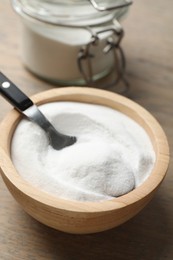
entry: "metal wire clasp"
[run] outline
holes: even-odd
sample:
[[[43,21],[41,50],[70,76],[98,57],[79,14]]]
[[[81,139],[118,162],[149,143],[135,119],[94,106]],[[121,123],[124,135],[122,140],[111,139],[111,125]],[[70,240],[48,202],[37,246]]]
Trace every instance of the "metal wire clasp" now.
[[[96,32],[96,33],[91,30],[91,28],[88,28],[91,34],[91,38],[88,44],[82,47],[79,51],[77,58],[77,62],[79,70],[85,81],[87,85],[92,86],[96,86],[96,83],[94,79],[93,70],[93,64],[94,54],[91,53],[91,46],[97,47],[99,43],[99,38],[100,34],[107,32],[111,32],[111,35],[107,37],[106,44],[102,50],[105,55],[106,55],[110,52],[112,52],[114,63],[112,67],[112,71],[114,71],[114,78],[111,82],[107,83],[103,86],[100,87],[105,88],[109,88],[116,85],[120,80],[123,81],[125,90],[123,92],[127,91],[128,87],[128,83],[126,79],[125,78],[125,65],[126,67],[125,57],[122,49],[120,45],[122,39],[124,35],[124,31],[120,24],[115,20],[114,19],[114,23],[112,27],[106,28]]]
[[[98,5],[96,1],[94,0],[88,0],[97,11],[109,11],[125,7],[127,7],[133,3],[132,0],[124,0],[124,3],[112,5],[113,6],[102,6]]]

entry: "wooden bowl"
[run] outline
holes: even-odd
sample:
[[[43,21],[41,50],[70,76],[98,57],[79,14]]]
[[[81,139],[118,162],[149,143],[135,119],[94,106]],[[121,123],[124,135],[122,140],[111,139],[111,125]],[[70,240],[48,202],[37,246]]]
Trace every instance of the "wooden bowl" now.
[[[98,104],[108,106],[125,114],[134,120],[144,128],[151,140],[156,154],[156,161],[152,172],[148,179],[143,184],[127,194],[117,198],[100,202],[83,202],[57,198],[34,187],[19,175],[14,166],[10,156],[10,143],[16,126],[21,118],[20,114],[14,109],[9,113],[1,124],[0,129],[0,166],[3,179],[10,192],[19,203],[25,211],[39,221],[58,230],[70,233],[76,233],[81,234],[98,232],[113,228],[123,223],[131,218],[139,212],[151,199],[164,178],[168,167],[169,159],[169,150],[166,136],[158,122],[154,119],[152,115],[143,108],[134,102],[122,96],[107,91],[89,88],[71,87],[66,88],[54,89],[33,96],[32,100],[39,105],[45,103],[56,101],[73,101]]]

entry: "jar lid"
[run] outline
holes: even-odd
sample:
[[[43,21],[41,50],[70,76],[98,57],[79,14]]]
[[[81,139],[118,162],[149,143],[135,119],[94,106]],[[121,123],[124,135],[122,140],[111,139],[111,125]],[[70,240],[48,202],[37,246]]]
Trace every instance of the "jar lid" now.
[[[130,4],[132,4],[132,0],[107,0],[106,3],[102,0],[48,0],[50,1],[45,0],[39,1],[41,0],[12,0],[13,8],[21,15],[27,15],[40,21],[52,24],[59,25],[82,26],[89,26],[102,24],[110,21],[114,18],[119,19],[126,13],[128,9]]]

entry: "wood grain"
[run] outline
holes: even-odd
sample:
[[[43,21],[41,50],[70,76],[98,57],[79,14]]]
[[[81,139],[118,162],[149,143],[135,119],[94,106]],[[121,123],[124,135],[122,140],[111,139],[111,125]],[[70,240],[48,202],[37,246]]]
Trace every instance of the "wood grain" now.
[[[35,259],[61,259],[66,260],[87,259],[150,260],[173,260],[173,209],[172,205],[173,197],[173,176],[172,174],[173,162],[171,158],[168,174],[157,194],[151,202],[143,211],[130,221],[117,228],[99,234],[89,235],[73,235],[62,233],[47,227],[39,223],[25,213],[23,211],[14,200],[1,180],[0,184],[0,257],[2,260]],[[173,102],[173,57],[173,18],[172,14],[173,2],[170,0],[147,1],[143,0],[134,1],[134,3],[128,17],[123,23],[126,33],[123,44],[127,59],[127,75],[130,82],[130,89],[129,96],[134,100],[146,108],[156,117],[163,127],[167,135],[171,151],[173,146],[173,124],[172,120]],[[20,51],[20,28],[18,18],[14,13],[11,8],[9,0],[0,0],[0,69],[18,85],[29,95],[52,88],[53,86],[36,78],[23,68],[19,55]],[[1,97],[0,104],[0,121],[11,108]]]

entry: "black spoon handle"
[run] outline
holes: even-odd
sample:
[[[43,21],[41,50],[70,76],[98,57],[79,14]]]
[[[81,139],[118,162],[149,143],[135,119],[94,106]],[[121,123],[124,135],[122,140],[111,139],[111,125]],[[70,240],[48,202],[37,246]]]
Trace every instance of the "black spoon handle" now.
[[[16,108],[21,111],[23,111],[27,109],[28,108],[33,105],[33,102],[12,82],[2,73],[0,71],[0,94],[5,98]]]

